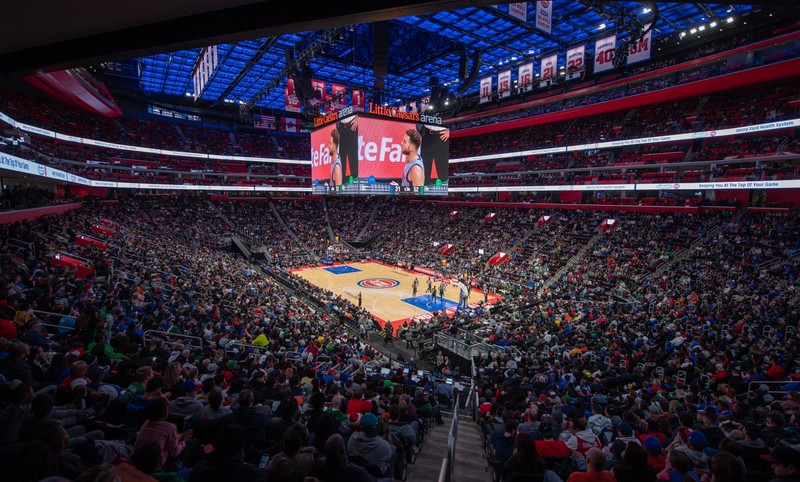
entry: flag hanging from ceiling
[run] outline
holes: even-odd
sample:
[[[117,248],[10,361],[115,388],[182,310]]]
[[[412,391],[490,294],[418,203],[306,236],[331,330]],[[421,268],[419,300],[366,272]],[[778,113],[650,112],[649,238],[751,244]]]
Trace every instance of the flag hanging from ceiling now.
[[[287,117],[283,117],[283,128],[284,132],[291,133],[297,132],[298,120],[295,118]]]
[[[256,128],[274,130],[276,127],[276,120],[275,116],[255,115],[254,118],[254,127]]]

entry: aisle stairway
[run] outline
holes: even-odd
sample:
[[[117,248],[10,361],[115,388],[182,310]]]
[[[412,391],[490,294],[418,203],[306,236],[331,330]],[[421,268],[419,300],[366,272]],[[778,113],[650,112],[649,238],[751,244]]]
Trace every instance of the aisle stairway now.
[[[486,482],[491,480],[485,453],[482,447],[480,428],[476,423],[469,419],[462,419],[459,424],[455,455],[455,470],[452,476],[451,480],[455,482]],[[434,482],[438,480],[443,458],[446,456],[449,429],[452,418],[443,414],[444,425],[434,425],[427,436],[415,463],[409,466],[407,482]]]

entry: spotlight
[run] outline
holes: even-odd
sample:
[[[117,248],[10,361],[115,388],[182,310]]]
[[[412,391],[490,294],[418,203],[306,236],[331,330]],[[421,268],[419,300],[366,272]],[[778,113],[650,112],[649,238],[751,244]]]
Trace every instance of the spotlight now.
[[[733,17],[730,17],[726,19],[726,23],[732,23],[734,21]]]

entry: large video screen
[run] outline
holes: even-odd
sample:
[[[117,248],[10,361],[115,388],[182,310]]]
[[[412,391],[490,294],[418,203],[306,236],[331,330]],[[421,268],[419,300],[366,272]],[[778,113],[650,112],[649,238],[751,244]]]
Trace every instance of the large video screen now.
[[[311,134],[312,191],[317,194],[389,194],[446,195],[448,186],[449,130],[442,126],[357,115],[352,115],[315,129]]]

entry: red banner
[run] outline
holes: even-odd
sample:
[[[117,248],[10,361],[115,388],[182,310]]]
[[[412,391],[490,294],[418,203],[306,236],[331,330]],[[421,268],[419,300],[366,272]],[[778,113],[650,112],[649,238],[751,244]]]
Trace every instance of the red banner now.
[[[290,76],[287,81],[287,85],[285,91],[286,100],[285,103],[285,110],[291,112],[301,112],[301,105],[296,93],[295,87],[293,79]]]
[[[358,89],[354,89],[352,92],[352,104],[353,108],[357,111],[365,111],[365,98],[363,90]]]
[[[346,86],[339,84],[331,84],[331,88],[332,92],[331,97],[331,108],[337,111],[342,109],[346,107],[347,103]]]

